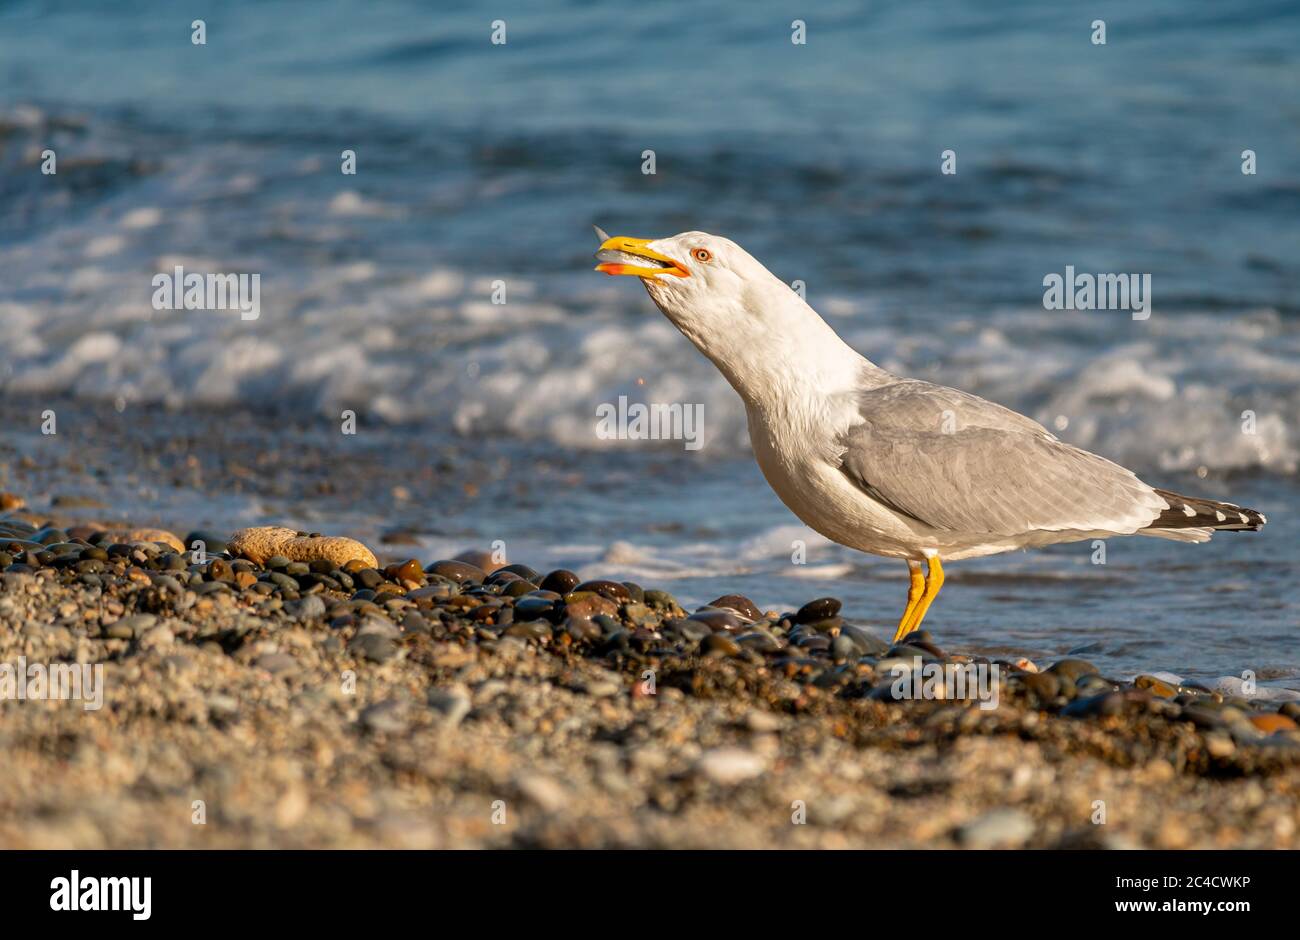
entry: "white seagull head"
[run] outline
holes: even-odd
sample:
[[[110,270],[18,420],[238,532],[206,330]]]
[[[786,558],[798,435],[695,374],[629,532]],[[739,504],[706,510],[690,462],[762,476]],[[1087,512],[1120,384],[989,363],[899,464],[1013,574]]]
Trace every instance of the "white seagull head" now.
[[[595,257],[600,261],[595,270],[611,275],[639,276],[656,305],[720,370],[748,402],[760,393],[756,385],[777,378],[772,369],[776,363],[798,363],[812,370],[832,359],[837,370],[861,361],[799,295],[732,240],[694,230],[658,240],[623,237],[605,237]]]

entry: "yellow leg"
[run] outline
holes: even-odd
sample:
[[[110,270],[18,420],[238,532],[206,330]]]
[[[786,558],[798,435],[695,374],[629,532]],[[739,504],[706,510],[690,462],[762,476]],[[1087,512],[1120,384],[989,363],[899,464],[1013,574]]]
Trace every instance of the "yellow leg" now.
[[[910,581],[907,604],[896,631],[894,642],[898,641],[907,632],[905,628],[909,622],[913,612],[923,594],[925,582],[921,572],[920,562],[910,560],[907,562],[909,569]]]
[[[928,558],[928,571],[923,592],[917,603],[909,606],[909,610],[899,628],[894,641],[897,642],[919,628],[933,600],[938,594],[944,583],[944,575],[938,555]]]

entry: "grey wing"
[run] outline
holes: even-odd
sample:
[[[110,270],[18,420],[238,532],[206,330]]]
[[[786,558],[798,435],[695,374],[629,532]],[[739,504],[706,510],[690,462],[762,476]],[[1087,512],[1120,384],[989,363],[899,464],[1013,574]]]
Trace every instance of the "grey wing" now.
[[[869,497],[936,530],[1008,537],[1036,530],[1132,532],[1149,524],[1168,504],[1128,470],[1098,456],[1063,443],[1029,419],[979,398],[926,383],[906,381],[863,393],[860,404],[861,421],[841,438],[840,470]]]

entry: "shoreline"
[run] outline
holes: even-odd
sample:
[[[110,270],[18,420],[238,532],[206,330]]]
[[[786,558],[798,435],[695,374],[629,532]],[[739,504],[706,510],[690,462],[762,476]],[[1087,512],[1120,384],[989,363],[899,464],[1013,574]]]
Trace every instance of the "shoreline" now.
[[[0,663],[101,663],[105,707],[89,712],[75,702],[0,701],[0,735],[10,767],[0,784],[0,845],[33,848],[237,847],[1300,847],[1300,706],[1244,699],[1140,676],[1137,684],[1111,680],[1078,658],[1035,664],[1005,658],[997,708],[950,700],[890,701],[881,694],[890,661],[918,656],[926,663],[991,663],[944,649],[926,632],[898,650],[826,597],[795,611],[764,611],[735,594],[701,610],[683,610],[671,595],[646,586],[494,565],[488,555],[395,563],[266,557],[260,564],[222,553],[228,533],[209,533],[206,564],[189,565],[163,532],[104,534],[91,525],[39,532],[12,512],[0,526]]]
[[[433,428],[384,425],[362,414],[354,437],[320,414],[276,407],[179,409],[68,398],[6,397],[0,404],[0,489],[24,496],[38,523],[161,526],[182,535],[195,528],[233,528],[270,522],[355,535],[391,561],[403,552],[428,560],[504,540],[509,555],[542,568],[568,567],[587,577],[610,576],[666,587],[694,606],[730,592],[746,593],[762,603],[796,607],[816,593],[834,593],[880,632],[892,631],[907,588],[904,566],[833,545],[799,523],[768,488],[752,459],[684,456],[681,450],[632,447],[570,452],[543,441],[437,433]],[[1300,691],[1300,663],[1295,658],[1293,561],[1286,550],[1298,485],[1291,478],[1250,477],[1160,481],[1177,489],[1241,501],[1270,513],[1270,532],[1192,547],[1161,545],[1148,538],[1115,542],[1108,565],[1093,564],[1088,543],[969,561],[949,570],[955,603],[940,604],[936,624],[947,645],[989,655],[1025,654],[1037,660],[1084,654],[1115,676],[1159,670],[1211,684],[1250,668],[1264,684]],[[57,412],[58,434],[40,434],[41,413]],[[1160,574],[1158,597],[1140,589],[1154,571]],[[793,546],[807,545],[805,564],[791,563]]]

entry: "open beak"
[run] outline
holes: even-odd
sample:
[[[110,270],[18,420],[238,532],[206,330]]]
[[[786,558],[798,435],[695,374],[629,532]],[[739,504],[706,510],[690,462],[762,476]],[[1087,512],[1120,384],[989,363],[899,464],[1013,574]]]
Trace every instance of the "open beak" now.
[[[631,275],[643,277],[652,277],[658,275],[668,275],[688,278],[690,272],[679,262],[648,248],[651,240],[626,237],[614,237],[604,240],[595,256],[603,263],[596,266],[595,270],[611,275]]]

